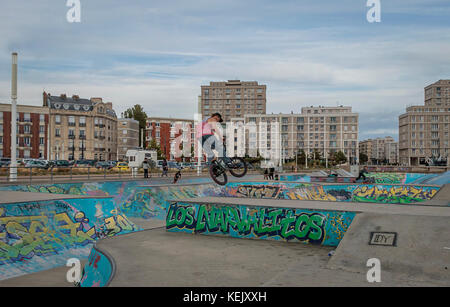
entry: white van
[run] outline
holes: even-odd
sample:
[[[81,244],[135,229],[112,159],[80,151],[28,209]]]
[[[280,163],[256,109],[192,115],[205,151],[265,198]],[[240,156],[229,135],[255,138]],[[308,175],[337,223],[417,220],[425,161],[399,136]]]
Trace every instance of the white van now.
[[[137,149],[135,150],[128,150],[126,154],[126,158],[127,157],[129,162],[128,164],[130,168],[139,168],[143,165],[142,164],[145,159],[146,159],[151,165],[153,160],[153,165],[156,165],[157,157],[157,151],[155,150],[143,150]]]

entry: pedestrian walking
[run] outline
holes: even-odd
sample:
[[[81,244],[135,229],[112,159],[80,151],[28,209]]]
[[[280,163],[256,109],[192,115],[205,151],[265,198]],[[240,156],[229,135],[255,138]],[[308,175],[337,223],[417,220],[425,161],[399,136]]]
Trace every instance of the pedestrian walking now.
[[[142,164],[142,167],[144,171],[144,178],[149,178],[148,173],[149,168],[149,164],[147,160],[148,159],[145,159]]]
[[[164,157],[162,164],[162,172],[161,177],[165,176],[168,177],[168,164],[166,159]]]

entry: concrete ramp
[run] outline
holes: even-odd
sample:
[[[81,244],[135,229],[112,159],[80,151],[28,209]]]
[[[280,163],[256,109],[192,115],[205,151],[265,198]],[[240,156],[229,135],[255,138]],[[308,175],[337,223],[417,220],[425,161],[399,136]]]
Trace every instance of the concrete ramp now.
[[[370,268],[366,265],[369,258],[378,258],[381,263],[381,282],[383,282],[383,273],[385,278],[401,280],[431,281],[440,283],[450,287],[450,225],[448,221],[448,216],[434,216],[361,213],[356,216],[353,221],[328,264],[328,268],[360,273],[367,273]]]
[[[0,206],[0,280],[2,280],[49,269],[65,265],[68,259],[75,258],[82,260],[87,258],[96,240],[142,230],[139,226],[128,220],[116,205],[112,197],[93,197],[65,195],[3,191]]]

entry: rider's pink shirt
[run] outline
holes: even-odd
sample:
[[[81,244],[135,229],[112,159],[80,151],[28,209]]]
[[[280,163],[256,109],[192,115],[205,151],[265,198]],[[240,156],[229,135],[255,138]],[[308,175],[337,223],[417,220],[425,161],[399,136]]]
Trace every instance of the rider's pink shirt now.
[[[209,119],[204,119],[206,120],[202,121],[202,124],[197,126],[197,138],[201,138],[202,136],[209,135],[213,135],[212,129],[212,125],[206,121]]]

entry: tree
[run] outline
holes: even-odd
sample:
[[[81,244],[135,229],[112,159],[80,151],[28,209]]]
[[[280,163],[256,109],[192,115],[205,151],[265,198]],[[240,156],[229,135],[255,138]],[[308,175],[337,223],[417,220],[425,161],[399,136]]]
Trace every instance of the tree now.
[[[310,158],[314,159],[313,160],[313,162],[314,166],[319,165],[321,160],[322,160],[322,156],[320,151],[319,150],[315,148],[313,151],[314,152],[310,154]]]
[[[360,164],[364,164],[364,163],[368,162],[368,156],[366,154],[362,153],[360,153],[359,156],[359,160]]]
[[[339,151],[335,153],[334,152],[333,159],[336,164],[342,164],[347,162],[347,158],[343,152],[341,151]]]
[[[160,145],[159,145],[155,142],[157,141],[153,139],[148,146],[147,149],[152,150],[156,150],[157,152],[157,159],[160,160],[164,158],[164,154],[162,152]]]
[[[136,104],[131,108],[127,109],[124,113],[124,117],[127,118],[131,118],[139,122],[139,147],[140,145],[143,149],[144,148],[144,144],[142,144],[142,135],[143,131],[145,134],[145,129],[146,125],[147,115],[143,109],[142,105]]]
[[[306,154],[304,150],[302,149],[298,152],[297,157],[297,164],[301,165],[305,165],[306,161]]]

